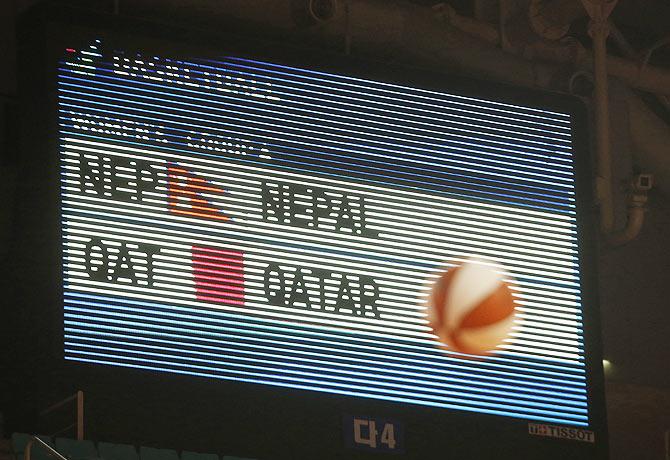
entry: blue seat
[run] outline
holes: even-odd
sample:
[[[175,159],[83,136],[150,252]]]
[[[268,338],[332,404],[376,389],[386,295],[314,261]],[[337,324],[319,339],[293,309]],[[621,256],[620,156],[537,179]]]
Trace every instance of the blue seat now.
[[[137,452],[133,445],[123,444],[119,444],[104,442],[98,442],[98,454],[101,459],[106,460],[139,460]]]
[[[140,449],[140,460],[179,460],[179,457],[176,451],[171,449],[163,449],[141,446]]]
[[[219,456],[217,454],[209,453],[200,453],[188,451],[182,451],[181,456],[181,460],[219,460]]]
[[[99,458],[97,450],[93,442],[89,440],[78,440],[66,438],[56,438],[55,443],[56,450],[61,454],[71,460],[93,460]]]
[[[33,435],[25,433],[12,433],[12,449],[17,460],[23,460],[25,449]],[[31,460],[53,460],[53,458],[49,455],[44,447],[38,443],[34,442],[31,448]],[[48,445],[53,447],[53,442],[50,436],[42,435],[37,435],[37,437]]]

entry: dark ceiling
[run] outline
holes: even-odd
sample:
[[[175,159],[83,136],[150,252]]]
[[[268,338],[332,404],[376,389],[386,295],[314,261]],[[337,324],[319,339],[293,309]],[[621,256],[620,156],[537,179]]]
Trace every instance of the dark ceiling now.
[[[619,0],[612,14],[611,18],[634,48],[639,51],[642,56],[647,49],[662,40],[670,38],[670,0]],[[476,4],[489,11],[497,6],[499,0],[450,0],[446,1],[430,0],[408,0],[412,3],[428,7],[444,3],[449,4],[459,13],[466,16],[475,16]],[[650,64],[670,66],[670,41],[653,52]],[[587,17],[575,23],[572,31],[579,39],[587,37],[586,31]],[[577,0],[564,0],[568,2]]]

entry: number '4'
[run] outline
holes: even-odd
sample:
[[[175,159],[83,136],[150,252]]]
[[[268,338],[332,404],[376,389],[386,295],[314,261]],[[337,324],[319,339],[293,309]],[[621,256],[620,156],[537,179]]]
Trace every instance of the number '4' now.
[[[390,423],[386,423],[382,432],[381,437],[381,443],[387,445],[389,449],[394,449],[396,444],[394,433],[394,425]]]

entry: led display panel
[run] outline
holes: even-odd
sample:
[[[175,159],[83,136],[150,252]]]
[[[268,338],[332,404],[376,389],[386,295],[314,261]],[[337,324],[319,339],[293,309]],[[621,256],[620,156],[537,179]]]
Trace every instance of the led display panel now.
[[[58,71],[58,105],[63,255],[64,343],[65,359],[343,395],[579,427],[590,426],[583,320],[584,296],[580,275],[573,121],[570,113],[341,74],[231,54],[217,59],[165,55],[109,46],[101,38],[81,47],[63,49]],[[442,271],[471,259],[504,268],[517,306],[512,332],[490,355],[473,357],[444,345],[431,328],[427,311],[430,286]]]

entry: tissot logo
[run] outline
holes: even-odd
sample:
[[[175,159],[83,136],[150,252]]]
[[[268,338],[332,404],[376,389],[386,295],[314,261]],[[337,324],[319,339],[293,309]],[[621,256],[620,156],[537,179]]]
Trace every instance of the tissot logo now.
[[[532,423],[528,423],[528,432],[532,435],[549,437],[593,443],[595,442],[595,435],[593,431],[568,427],[552,425]]]

